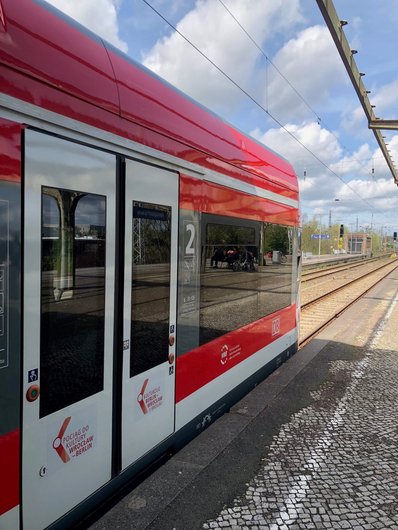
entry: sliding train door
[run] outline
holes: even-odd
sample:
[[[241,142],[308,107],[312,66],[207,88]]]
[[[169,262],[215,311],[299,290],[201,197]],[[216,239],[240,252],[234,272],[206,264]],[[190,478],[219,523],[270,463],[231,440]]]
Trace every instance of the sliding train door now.
[[[174,430],[176,291],[177,260],[178,194],[178,174],[145,164],[126,160],[126,203],[124,322],[123,388],[122,407],[122,468],[127,467],[168,437]]]
[[[24,529],[43,529],[86,498],[111,478],[113,344],[114,334],[115,190],[116,156],[28,129],[25,144],[24,272],[23,276],[24,296],[23,424],[22,503]]]

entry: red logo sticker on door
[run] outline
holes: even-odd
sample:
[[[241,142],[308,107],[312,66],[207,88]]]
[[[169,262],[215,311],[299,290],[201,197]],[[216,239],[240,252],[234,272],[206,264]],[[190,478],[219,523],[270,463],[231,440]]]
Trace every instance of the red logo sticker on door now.
[[[222,366],[224,366],[229,362],[241,355],[242,351],[241,346],[240,344],[236,344],[232,346],[227,346],[229,345],[225,344],[221,347],[221,354],[220,361]]]
[[[79,418],[72,422],[72,416],[68,416],[63,422],[56,437],[52,442],[52,446],[58,455],[62,462],[67,463],[73,458],[79,457],[94,448],[95,435],[90,424],[84,421],[79,421]]]
[[[53,447],[63,462],[66,463],[70,460],[70,458],[67,453],[64,446],[62,444],[62,439],[71,419],[71,417],[67,417],[64,421],[59,431],[58,436],[54,439],[53,443]]]
[[[229,350],[228,345],[224,344],[221,349],[221,356],[220,361],[223,366],[227,363],[228,358],[228,354]]]
[[[160,385],[156,385],[151,388],[147,389],[150,379],[146,378],[137,397],[137,401],[140,406],[142,411],[145,415],[149,412],[153,411],[162,405],[163,401],[163,397]]]

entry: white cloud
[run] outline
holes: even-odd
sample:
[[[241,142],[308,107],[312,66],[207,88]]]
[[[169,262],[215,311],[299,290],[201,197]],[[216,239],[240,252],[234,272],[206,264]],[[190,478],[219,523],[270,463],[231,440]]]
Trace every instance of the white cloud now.
[[[396,119],[396,111],[398,104],[398,79],[393,81],[378,88],[372,88],[371,93],[369,97],[371,104],[375,105],[374,111],[376,116],[385,119]],[[366,131],[364,124],[366,120],[362,106],[358,105],[354,110],[345,112],[343,116],[342,126],[348,131],[355,133],[359,130]]]
[[[398,80],[394,80],[394,81],[383,86],[375,92],[374,96],[370,96],[372,100],[372,102],[376,107],[375,111],[376,115],[382,118],[388,119],[389,116],[384,115],[391,113],[390,119],[396,119],[396,114],[398,99]]]
[[[331,169],[344,178],[346,175],[357,176],[355,175],[367,177],[371,175],[372,163],[373,154],[368,144],[363,144],[352,154],[343,156],[336,162],[330,165]]]
[[[379,149],[372,151],[368,144],[361,145],[352,154],[346,154],[339,143],[338,137],[315,123],[303,123],[299,125],[288,124],[286,128],[326,165],[321,164],[310,152],[306,150],[284,130],[275,128],[264,132],[257,129],[251,133],[254,137],[286,158],[292,163],[299,178],[302,207],[304,211],[323,215],[324,224],[331,210],[335,219],[340,219],[346,223],[351,222],[359,215],[360,223],[374,214],[386,218],[394,216],[398,206],[397,188],[392,179]],[[391,151],[398,153],[398,134],[390,140]]]
[[[267,146],[279,153],[295,166],[299,174],[302,174],[304,168],[307,168],[316,164],[322,166],[314,157],[312,152],[323,162],[328,165],[339,160],[342,150],[336,136],[316,123],[313,122],[309,123],[305,122],[300,125],[291,124],[287,124],[286,128],[291,134],[291,135],[281,128],[277,129],[270,129],[264,133],[257,129],[251,132],[252,135]],[[296,137],[300,142],[295,141]]]
[[[395,161],[398,160],[398,133],[393,135],[389,138],[389,148],[391,152],[391,154]]]
[[[177,25],[177,29],[232,78],[250,93],[255,80],[253,74],[261,55],[259,51],[220,3],[213,0],[198,0],[194,9],[185,15]],[[179,35],[173,34],[158,41],[144,58],[145,65],[170,82],[199,101],[209,106],[234,104],[242,97],[242,93],[229,82]],[[299,0],[275,0],[271,3],[260,0],[230,0],[226,5],[243,26],[260,45],[268,39],[274,38],[277,33],[293,26],[302,21],[299,8]]]
[[[338,55],[327,28],[320,26],[312,26],[300,32],[297,37],[286,42],[275,56],[273,62],[282,73],[313,108],[325,104],[336,86],[346,83],[346,76],[344,68]],[[274,68],[270,67],[268,77],[268,86],[264,93],[265,104],[272,114],[276,114],[279,120],[292,115],[303,118],[310,112],[308,108],[289,85]]]
[[[356,136],[361,135],[367,134],[367,124],[365,115],[363,110],[361,106],[358,106],[353,109],[355,110],[348,109],[344,109],[342,113],[342,120],[341,125],[344,130],[348,133]]]
[[[340,160],[342,149],[336,136],[316,123],[309,123],[305,122],[300,125],[288,124],[286,128],[299,142],[281,128],[277,129],[271,129],[263,133],[257,129],[251,133],[254,137],[286,158],[293,166],[299,179],[301,198],[306,201],[307,205],[311,204],[312,208],[315,208],[317,213],[321,213],[324,204],[328,203],[336,197],[341,183],[326,167]]]
[[[338,193],[340,201],[339,205],[345,205],[345,212],[355,214],[361,218],[366,213],[373,213],[387,219],[392,216],[395,218],[395,213],[398,207],[398,195],[396,192],[396,187],[393,183],[392,179],[387,177],[374,180],[370,178],[365,180],[353,179],[349,182],[350,188],[342,186]],[[355,194],[352,190],[355,190]]]
[[[85,0],[81,1],[71,0],[46,0],[50,3],[98,35],[111,43],[118,48],[125,52],[129,51],[127,44],[118,37],[118,29],[117,10],[121,0]]]

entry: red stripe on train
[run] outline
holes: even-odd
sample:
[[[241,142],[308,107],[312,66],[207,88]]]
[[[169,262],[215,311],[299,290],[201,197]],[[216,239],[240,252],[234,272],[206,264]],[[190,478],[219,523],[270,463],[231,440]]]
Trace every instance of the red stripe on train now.
[[[189,210],[200,211],[205,213],[223,215],[260,221],[266,221],[271,223],[289,225],[297,225],[299,221],[299,211],[295,208],[266,199],[258,196],[252,195],[230,188],[206,181],[199,180],[185,175],[181,175],[180,182],[180,208]]]
[[[296,306],[292,305],[278,312],[214,340],[177,358],[176,395],[177,403],[240,363],[261,349],[279,338],[296,327]]]
[[[0,180],[5,180],[9,181],[20,182],[21,178],[21,135],[22,125],[0,118]]]
[[[19,504],[19,482],[20,464],[19,460],[20,448],[20,433],[18,429],[0,437],[0,467],[1,471],[0,490],[0,515],[10,510]]]

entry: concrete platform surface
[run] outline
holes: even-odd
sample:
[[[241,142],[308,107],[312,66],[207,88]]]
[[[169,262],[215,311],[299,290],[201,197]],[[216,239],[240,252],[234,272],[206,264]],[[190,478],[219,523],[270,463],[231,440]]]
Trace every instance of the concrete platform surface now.
[[[235,530],[342,529],[398,529],[398,274],[397,270],[275,372],[220,419],[157,470],[92,526],[92,530],[118,529],[159,530],[230,529]]]

